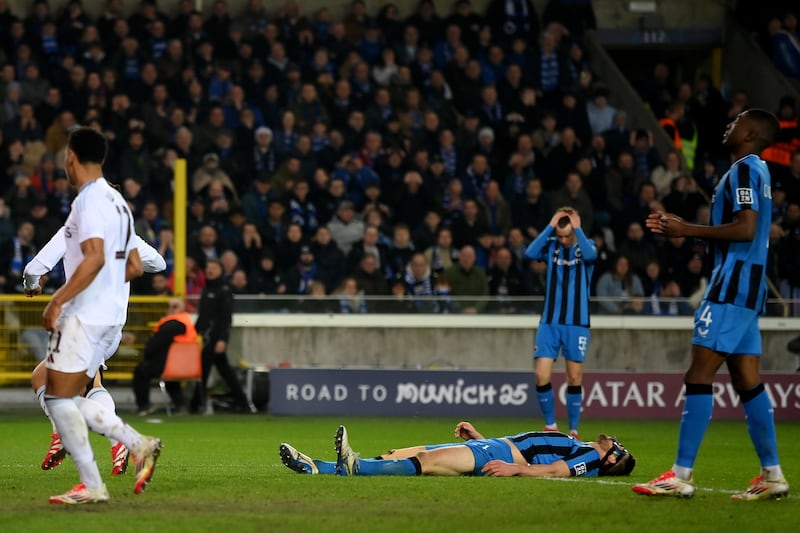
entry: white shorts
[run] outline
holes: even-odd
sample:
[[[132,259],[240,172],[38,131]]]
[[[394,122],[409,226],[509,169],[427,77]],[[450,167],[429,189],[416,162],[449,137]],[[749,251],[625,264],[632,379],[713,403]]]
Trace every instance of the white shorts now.
[[[60,317],[56,324],[56,329],[50,335],[47,352],[46,365],[48,369],[68,373],[74,373],[84,371],[89,378],[93,378],[106,359],[116,351],[121,337],[122,326],[103,326],[82,324],[76,316]]]

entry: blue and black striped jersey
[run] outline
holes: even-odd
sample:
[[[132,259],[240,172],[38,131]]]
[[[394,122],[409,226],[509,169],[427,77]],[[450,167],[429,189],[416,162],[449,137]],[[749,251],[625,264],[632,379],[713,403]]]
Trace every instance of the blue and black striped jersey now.
[[[507,437],[519,450],[529,464],[552,464],[561,460],[565,461],[570,470],[572,476],[594,477],[599,475],[599,471],[602,461],[600,454],[591,446],[565,434],[557,432],[527,432]]]
[[[547,287],[544,307],[541,318],[541,323],[590,327],[589,309],[590,284],[597,252],[595,243],[578,227],[575,231],[577,243],[571,247],[562,246],[554,235],[554,228],[548,225],[529,246],[525,254],[529,259],[547,261]]]
[[[734,214],[742,210],[753,209],[759,213],[755,235],[751,241],[712,241],[709,245],[709,251],[714,257],[714,267],[704,298],[712,302],[730,304],[762,312],[766,305],[767,287],[765,282],[772,207],[770,174],[765,162],[756,155],[751,154],[736,161],[721,179],[713,196],[710,217],[711,226],[733,222]]]

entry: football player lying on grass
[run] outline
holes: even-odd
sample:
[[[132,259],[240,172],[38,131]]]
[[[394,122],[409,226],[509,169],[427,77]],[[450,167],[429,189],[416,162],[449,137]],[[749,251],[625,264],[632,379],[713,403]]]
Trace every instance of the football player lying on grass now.
[[[596,441],[582,442],[569,435],[557,432],[535,431],[499,438],[485,438],[468,422],[459,422],[455,429],[455,436],[467,442],[435,445],[425,445],[393,450],[374,459],[362,459],[350,446],[346,427],[340,426],[335,437],[336,463],[312,459],[285,442],[279,446],[282,463],[296,472],[306,474],[367,475],[432,475],[445,476],[468,475],[547,477],[596,476],[614,476],[629,475],[635,465],[635,458],[614,437],[603,434],[599,435]]]

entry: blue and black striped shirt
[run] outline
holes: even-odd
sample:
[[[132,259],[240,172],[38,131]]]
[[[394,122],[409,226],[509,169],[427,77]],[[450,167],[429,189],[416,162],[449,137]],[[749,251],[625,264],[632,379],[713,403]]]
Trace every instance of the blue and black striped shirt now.
[[[546,324],[574,325],[586,327],[590,326],[589,307],[590,285],[595,261],[597,257],[596,244],[579,228],[574,229],[578,241],[571,247],[562,246],[554,235],[554,228],[548,225],[529,246],[525,254],[529,259],[547,261],[547,287],[544,308],[540,322]]]
[[[747,241],[714,241],[709,244],[709,251],[714,257],[714,267],[704,298],[712,302],[730,304],[762,312],[764,311],[767,297],[766,271],[772,208],[770,173],[765,162],[756,155],[750,154],[736,161],[718,183],[712,201],[710,218],[711,226],[732,223],[735,213],[749,208],[759,213],[754,239]]]
[[[507,438],[517,447],[528,464],[552,464],[562,460],[565,461],[570,470],[572,476],[594,477],[599,475],[599,469],[602,463],[602,457],[591,445],[577,440],[565,434],[556,432],[524,432]]]

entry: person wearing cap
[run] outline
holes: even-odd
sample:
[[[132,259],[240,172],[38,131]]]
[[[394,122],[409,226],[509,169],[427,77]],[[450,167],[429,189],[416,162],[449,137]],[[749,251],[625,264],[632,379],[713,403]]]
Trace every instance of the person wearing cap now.
[[[272,142],[273,137],[271,129],[265,126],[259,126],[254,133],[255,141],[253,147],[253,152],[250,159],[252,173],[266,172],[270,174],[274,173],[278,167],[278,157]]]
[[[194,194],[201,194],[203,190],[207,189],[212,181],[220,181],[223,185],[227,193],[230,194],[234,202],[238,204],[238,195],[234,184],[228,175],[220,166],[219,156],[213,152],[207,152],[202,159],[202,165],[192,174],[191,181],[191,189]]]
[[[299,255],[297,261],[287,269],[284,277],[285,281],[287,294],[306,295],[310,293],[312,283],[317,280],[319,268],[315,260],[314,253],[310,245],[304,244],[299,247]]]

